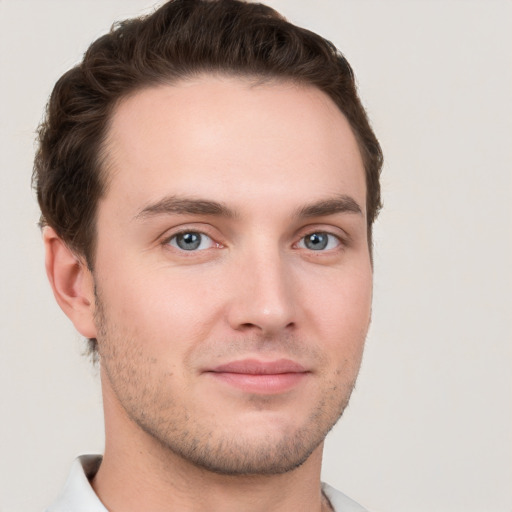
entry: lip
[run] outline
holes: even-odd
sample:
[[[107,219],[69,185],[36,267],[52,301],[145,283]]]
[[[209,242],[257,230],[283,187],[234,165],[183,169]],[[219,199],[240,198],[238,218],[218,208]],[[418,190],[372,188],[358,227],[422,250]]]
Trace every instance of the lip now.
[[[206,371],[215,380],[245,392],[259,394],[277,394],[286,392],[291,390],[302,382],[310,373],[306,368],[294,361],[286,359],[282,359],[271,361],[262,361],[255,359],[246,359],[230,362],[220,365]]]
[[[234,361],[223,364],[208,370],[215,373],[231,373],[240,374],[263,375],[294,373],[303,373],[307,370],[301,365],[294,361],[286,359],[282,359],[270,361],[262,361],[255,359],[243,359],[245,360]]]

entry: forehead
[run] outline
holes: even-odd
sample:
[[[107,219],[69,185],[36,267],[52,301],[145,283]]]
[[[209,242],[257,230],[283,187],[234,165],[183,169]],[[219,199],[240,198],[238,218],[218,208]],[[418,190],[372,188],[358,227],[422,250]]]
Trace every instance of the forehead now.
[[[158,199],[159,194],[169,193],[204,196],[215,194],[225,196],[218,199],[234,201],[244,193],[248,198],[263,192],[267,199],[274,197],[279,201],[285,189],[289,198],[310,194],[350,193],[359,197],[363,208],[365,200],[364,170],[358,145],[347,120],[331,99],[319,89],[286,82],[256,84],[248,79],[212,76],[204,76],[191,80],[144,89],[123,100],[117,107],[112,118],[106,145],[108,168],[111,174],[106,199],[112,196],[142,202]]]

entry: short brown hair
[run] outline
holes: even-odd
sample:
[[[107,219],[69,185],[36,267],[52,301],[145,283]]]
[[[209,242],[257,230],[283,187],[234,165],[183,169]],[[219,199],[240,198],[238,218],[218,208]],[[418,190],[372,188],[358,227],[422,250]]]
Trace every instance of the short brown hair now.
[[[50,225],[70,248],[85,258],[89,267],[93,269],[95,246],[95,216],[99,199],[107,187],[102,155],[110,118],[117,103],[129,94],[146,87],[205,73],[222,73],[234,75],[254,76],[259,79],[282,79],[316,87],[323,91],[332,99],[347,118],[358,141],[366,172],[368,234],[371,245],[371,228],[381,206],[379,177],[382,164],[382,152],[357,94],[353,72],[348,62],[332,43],[305,29],[293,25],[272,9],[264,5],[236,0],[170,0],[150,15],[115,24],[109,33],[92,43],[81,62],[62,76],[55,86],[47,106],[46,116],[39,128],[39,145],[35,160],[33,180],[41,210],[41,225]]]

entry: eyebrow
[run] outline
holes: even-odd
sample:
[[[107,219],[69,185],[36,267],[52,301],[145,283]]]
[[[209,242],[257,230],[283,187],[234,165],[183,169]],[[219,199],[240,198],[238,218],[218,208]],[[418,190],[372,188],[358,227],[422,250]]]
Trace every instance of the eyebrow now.
[[[362,210],[358,203],[351,197],[347,195],[340,195],[334,198],[323,200],[299,208],[297,212],[297,216],[302,218],[317,217],[332,215],[338,213],[353,213],[362,215]]]
[[[136,220],[144,220],[155,216],[175,214],[182,215],[202,215],[223,217],[230,218],[238,218],[237,212],[221,202],[203,199],[183,198],[176,196],[168,196],[159,200],[144,207],[134,218]],[[320,217],[331,215],[338,213],[353,213],[362,215],[362,211],[359,205],[352,197],[345,195],[341,195],[331,199],[326,199],[302,206],[296,210],[295,215],[300,218]]]
[[[234,211],[222,203],[215,201],[202,199],[182,198],[175,196],[168,196],[154,203],[148,205],[141,210],[135,217],[136,220],[145,219],[156,216],[167,214],[179,214],[219,216],[233,218],[237,216]]]

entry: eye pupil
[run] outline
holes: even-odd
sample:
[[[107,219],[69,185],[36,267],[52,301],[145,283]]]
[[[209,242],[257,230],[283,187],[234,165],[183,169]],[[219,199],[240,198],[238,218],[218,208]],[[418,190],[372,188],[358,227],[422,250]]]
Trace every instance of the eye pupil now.
[[[305,242],[304,240],[305,245],[308,249],[315,250],[324,250],[328,243],[328,236],[324,233],[314,233],[305,237]]]
[[[176,236],[176,243],[181,249],[186,250],[195,250],[200,246],[201,242],[201,235],[198,233],[188,232],[190,233],[182,233]]]

